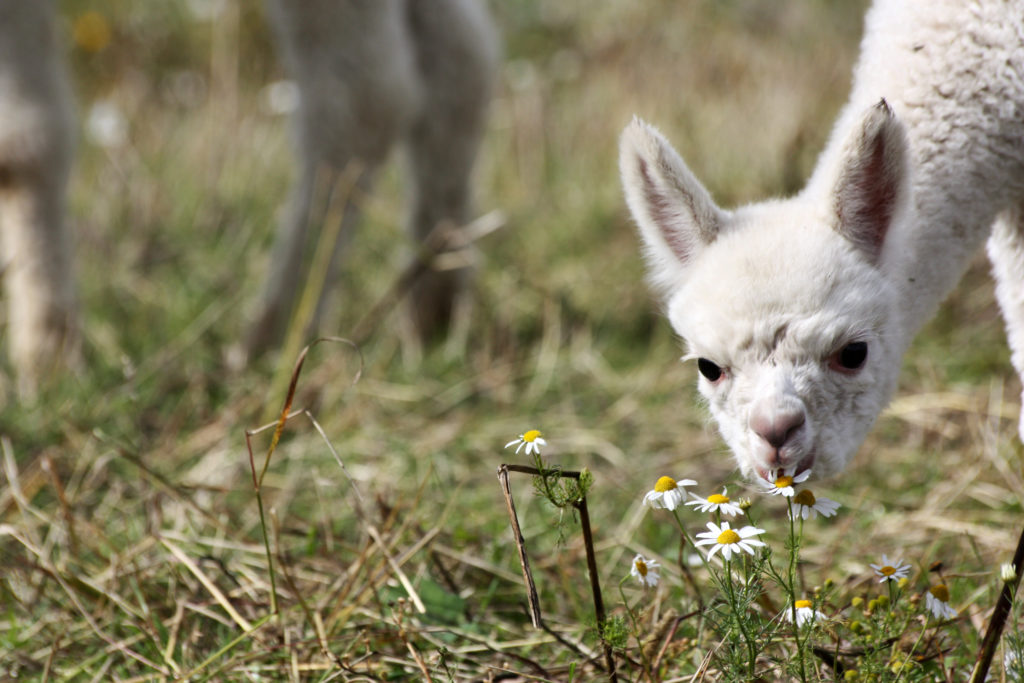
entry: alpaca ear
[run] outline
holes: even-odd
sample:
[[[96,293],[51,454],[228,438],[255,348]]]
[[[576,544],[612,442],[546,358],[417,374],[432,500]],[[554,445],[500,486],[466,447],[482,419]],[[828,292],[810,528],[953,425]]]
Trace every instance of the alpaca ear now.
[[[644,242],[652,283],[664,293],[679,285],[688,265],[702,249],[716,239],[723,217],[723,213],[665,138],[654,128],[635,117],[622,134],[620,144],[620,171],[627,203],[639,227]]]
[[[833,193],[837,231],[853,243],[874,263],[879,259],[887,232],[908,196],[907,143],[903,127],[883,99],[868,111],[844,151],[838,180]]]

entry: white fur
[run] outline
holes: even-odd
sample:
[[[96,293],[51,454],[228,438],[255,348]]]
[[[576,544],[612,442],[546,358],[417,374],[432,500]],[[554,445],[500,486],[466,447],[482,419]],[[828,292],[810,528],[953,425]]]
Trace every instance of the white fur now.
[[[621,169],[626,196],[643,238],[653,283],[663,297],[670,322],[686,343],[689,356],[708,359],[724,370],[718,381],[700,380],[700,390],[744,473],[751,475],[782,467],[811,468],[816,476],[833,476],[846,466],[895,388],[903,354],[913,336],[961,276],[970,258],[986,237],[1017,371],[1024,373],[1024,0],[878,0],[869,11],[851,97],[806,188],[792,199],[770,201],[730,211],[719,209],[659,132],[637,119],[627,128],[621,140]],[[860,369],[844,369],[843,348],[865,341],[868,356]]]

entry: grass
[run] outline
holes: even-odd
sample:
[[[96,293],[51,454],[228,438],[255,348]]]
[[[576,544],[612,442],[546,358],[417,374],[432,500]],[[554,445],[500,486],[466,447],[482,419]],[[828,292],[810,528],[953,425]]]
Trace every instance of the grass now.
[[[252,313],[291,170],[286,121],[265,107],[263,86],[281,77],[258,8],[240,7],[218,23],[196,20],[185,3],[63,2],[66,33],[86,10],[102,11],[111,29],[110,43],[98,52],[69,48],[82,120],[95,100],[111,100],[128,116],[128,144],[106,149],[82,134],[71,195],[88,368],[29,406],[8,401],[0,413],[0,677],[27,680],[502,680],[606,680],[582,541],[571,509],[561,513],[533,493],[529,476],[512,477],[511,487],[538,588],[545,629],[534,629],[496,470],[502,462],[530,462],[501,447],[528,428],[544,429],[546,462],[594,474],[588,498],[599,576],[611,618],[628,616],[615,590],[637,552],[661,562],[664,581],[654,590],[622,585],[645,643],[664,649],[655,678],[689,681],[718,641],[691,616],[695,596],[678,565],[678,530],[640,505],[642,494],[665,474],[751,496],[694,397],[695,369],[677,362],[679,350],[645,287],[636,240],[621,199],[616,172],[617,134],[635,112],[660,126],[724,205],[792,191],[806,177],[845,96],[864,4],[820,1],[777,7],[752,2],[604,3],[522,0],[494,6],[505,36],[506,60],[478,173],[479,207],[504,211],[506,227],[481,240],[474,314],[465,347],[439,346],[418,355],[402,341],[401,308],[387,314],[357,353],[343,344],[319,343],[307,356],[287,422],[256,493],[246,434],[258,474],[286,396],[272,378],[291,372],[295,357],[270,358],[240,371],[228,361]],[[900,392],[846,474],[827,488],[844,509],[832,523],[808,523],[797,578],[804,591],[832,584],[827,613],[851,619],[851,600],[876,597],[871,564],[884,551],[913,565],[908,595],[920,595],[939,561],[961,617],[945,630],[943,653],[918,680],[965,679],[999,588],[999,563],[1009,561],[1020,526],[1024,475],[1015,429],[1020,384],[1011,370],[984,262],[980,260],[909,353]],[[402,178],[390,167],[379,184],[348,258],[328,333],[346,336],[393,284],[413,247],[402,234]],[[643,676],[636,637],[616,655],[621,679]],[[762,511],[757,521],[782,540],[785,508]],[[773,664],[791,645],[783,639],[757,665],[770,678]],[[721,659],[712,659],[703,680],[730,680]],[[703,569],[693,570],[707,600],[715,593]],[[879,681],[898,677],[876,656]],[[814,658],[813,672],[830,680],[833,671]],[[844,654],[849,668],[869,660]]]

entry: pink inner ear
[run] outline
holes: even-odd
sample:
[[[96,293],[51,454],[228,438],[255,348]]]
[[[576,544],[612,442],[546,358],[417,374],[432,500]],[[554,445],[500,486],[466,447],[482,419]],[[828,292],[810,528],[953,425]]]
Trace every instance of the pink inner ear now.
[[[680,262],[686,262],[692,252],[692,245],[685,232],[679,224],[681,218],[679,208],[657,186],[649,172],[647,161],[642,158],[638,159],[645,201],[651,220],[657,227],[665,243]]]
[[[837,186],[836,209],[840,232],[873,260],[879,257],[888,231],[897,211],[901,197],[904,147],[899,126],[883,102],[879,106],[885,115],[884,120],[866,121],[861,150],[847,159],[846,166]]]
[[[840,220],[844,222],[848,219],[856,226],[857,240],[862,246],[870,250],[872,257],[878,257],[888,229],[894,215],[898,196],[897,183],[893,169],[888,167],[883,136],[880,135],[874,142],[869,158],[852,180],[858,197],[850,202],[851,215],[847,216],[840,215]]]

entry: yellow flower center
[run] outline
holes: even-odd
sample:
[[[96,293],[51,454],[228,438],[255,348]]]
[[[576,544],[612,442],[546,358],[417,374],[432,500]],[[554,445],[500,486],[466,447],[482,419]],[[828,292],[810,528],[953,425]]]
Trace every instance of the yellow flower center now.
[[[814,506],[816,502],[816,499],[813,493],[809,489],[804,489],[796,494],[793,498],[794,503],[808,507]]]
[[[944,584],[940,584],[929,587],[929,592],[936,598],[942,602],[947,603],[949,602],[950,598],[948,587]]]
[[[728,545],[738,543],[741,539],[740,535],[736,532],[730,529],[726,529],[721,532],[717,538],[717,543],[721,545]]]
[[[707,497],[707,502],[715,504],[724,504],[730,501],[729,497],[721,494],[713,494]]]
[[[541,432],[538,430],[529,430],[522,435],[523,441],[532,443],[539,437],[541,436]]]
[[[896,568],[887,565],[882,567],[877,571],[884,576],[890,576],[896,573]]]
[[[663,493],[677,488],[677,482],[669,476],[662,476],[657,481],[654,488],[655,491]]]
[[[794,602],[794,607],[798,609],[806,608],[810,608],[813,603],[809,600],[803,599],[802,600],[798,600]]]
[[[778,488],[785,488],[792,485],[793,481],[793,477],[784,475],[784,476],[779,477],[775,480],[774,485]]]
[[[648,572],[648,568],[645,562],[641,559],[637,559],[635,562],[636,569],[641,576],[646,576]]]

